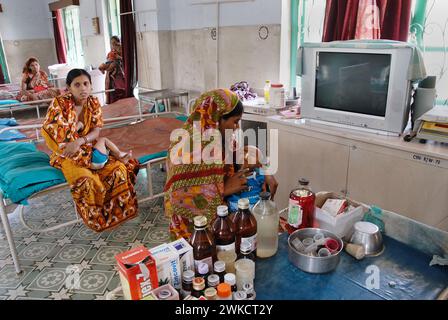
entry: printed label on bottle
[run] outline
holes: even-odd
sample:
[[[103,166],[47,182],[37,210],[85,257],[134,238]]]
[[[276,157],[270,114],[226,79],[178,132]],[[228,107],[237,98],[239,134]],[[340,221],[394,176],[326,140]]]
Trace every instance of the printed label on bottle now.
[[[213,271],[213,264],[212,257],[208,257],[201,260],[194,260],[195,270],[196,274],[198,271],[198,266],[200,263],[204,263],[208,265],[209,269],[209,272]]]
[[[302,208],[297,201],[291,200],[290,198],[289,202],[288,219],[288,224],[296,228],[297,228],[302,224],[303,212]]]
[[[232,243],[228,245],[216,245],[216,248],[217,252],[226,251],[235,251],[235,242]]]
[[[257,234],[254,235],[246,238],[242,237],[241,239],[241,243],[248,242],[251,246],[251,252],[254,252],[256,250],[257,246]]]

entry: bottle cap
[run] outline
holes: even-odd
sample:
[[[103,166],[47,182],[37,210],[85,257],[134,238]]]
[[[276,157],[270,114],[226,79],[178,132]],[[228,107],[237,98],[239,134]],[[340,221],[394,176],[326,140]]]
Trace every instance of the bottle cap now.
[[[193,279],[193,289],[197,291],[200,291],[204,289],[205,287],[205,280],[201,277],[197,277]]]
[[[208,273],[209,272],[209,268],[208,264],[204,263],[203,264],[202,262],[198,264],[198,273],[204,275]]]
[[[164,300],[168,298],[173,295],[172,294],[171,291],[167,289],[164,289],[159,292],[158,291],[157,298],[159,298],[157,299]]]
[[[207,224],[207,218],[204,216],[195,216],[193,220],[194,220],[194,226],[199,227],[205,227]]]
[[[228,274],[225,274],[224,278],[224,282],[232,286],[236,284],[236,278],[235,274],[231,273],[226,273]]]
[[[225,263],[226,262],[222,261],[219,260],[214,263],[214,271],[217,272],[224,272],[225,270]]]
[[[238,291],[233,294],[233,300],[246,300],[247,298],[247,296],[246,292],[242,291]]]
[[[188,270],[183,272],[183,280],[188,281],[186,282],[191,282],[193,279],[195,275],[193,271],[192,270]]]
[[[252,293],[254,290],[253,285],[250,283],[244,283],[243,288],[243,290],[247,293]]]
[[[240,244],[240,252],[243,253],[250,253],[252,249],[252,245],[248,242],[245,241]]]
[[[309,185],[309,180],[305,178],[300,178],[299,180],[299,184],[302,185]]]
[[[270,80],[265,80],[265,83],[270,83]]]
[[[230,296],[231,294],[231,286],[227,283],[222,283],[218,285],[217,290],[217,295],[222,298],[225,298]]]
[[[217,215],[221,217],[224,217],[228,215],[228,207],[224,205],[221,205],[217,207]]]
[[[207,279],[208,285],[210,287],[216,287],[219,283],[220,280],[218,275],[214,274],[210,275],[209,275]]]
[[[217,294],[217,290],[214,288],[207,288],[204,292],[204,296],[209,300],[213,299],[215,298]]]
[[[270,192],[261,192],[260,194],[260,198],[264,200],[269,200],[271,196]]]
[[[246,198],[242,198],[238,200],[238,208],[241,209],[248,209],[249,207],[249,200]]]

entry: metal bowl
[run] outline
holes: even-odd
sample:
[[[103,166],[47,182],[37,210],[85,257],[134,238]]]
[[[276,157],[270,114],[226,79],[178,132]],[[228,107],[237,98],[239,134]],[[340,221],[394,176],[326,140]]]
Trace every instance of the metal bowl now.
[[[365,251],[365,256],[375,256],[379,255],[384,251],[384,247],[381,233],[378,226],[372,223],[363,221],[360,221],[355,223],[351,237],[349,242],[355,244],[363,246]]]
[[[340,253],[343,248],[343,242],[338,236],[326,230],[317,228],[306,228],[295,231],[288,237],[288,258],[291,263],[303,271],[310,273],[320,274],[321,273],[328,273],[336,268],[340,259]],[[318,233],[322,233],[326,237],[332,238],[338,241],[339,245],[339,249],[331,255],[323,257],[313,256],[300,252],[292,245],[292,241],[297,238],[302,241],[307,238],[313,238]]]

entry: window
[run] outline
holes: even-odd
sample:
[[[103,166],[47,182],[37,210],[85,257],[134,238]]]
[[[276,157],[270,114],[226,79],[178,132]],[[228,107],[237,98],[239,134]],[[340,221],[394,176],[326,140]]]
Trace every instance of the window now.
[[[62,10],[66,43],[68,64],[83,68],[85,64],[83,55],[84,57],[82,46],[80,29],[79,8],[76,7],[72,8],[67,8]]]
[[[437,84],[436,86],[438,98],[436,104],[448,106],[448,91],[445,89],[448,88],[448,34],[448,18],[446,14],[448,10],[448,1],[444,0],[430,0],[428,1],[416,0],[415,6],[413,10],[413,14],[414,18],[411,25],[411,32],[412,36],[410,41],[416,42],[420,47],[424,56],[425,64],[428,75],[433,75],[437,76]]]
[[[119,0],[104,0],[106,1],[106,5],[108,18],[108,27],[110,36],[116,35],[120,36],[121,34],[120,21],[120,9]]]
[[[5,54],[4,55],[3,42],[1,36],[0,38],[0,66],[2,69],[2,71],[5,83],[10,83],[9,74],[7,66]]]

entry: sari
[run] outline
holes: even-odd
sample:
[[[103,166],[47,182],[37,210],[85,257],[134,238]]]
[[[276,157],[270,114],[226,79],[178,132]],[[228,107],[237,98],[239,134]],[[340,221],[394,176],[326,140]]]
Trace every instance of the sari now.
[[[71,189],[71,193],[78,213],[88,227],[98,232],[112,228],[125,221],[137,216],[137,199],[134,187],[138,170],[138,161],[131,158],[127,164],[122,163],[110,155],[107,163],[102,169],[96,170],[90,169],[93,142],[88,144],[83,144],[78,152],[71,158],[64,157],[61,153],[60,144],[74,141],[86,135],[94,129],[103,126],[101,107],[97,99],[91,96],[87,100],[79,116],[79,120],[83,122],[84,126],[81,132],[76,131],[78,119],[76,115],[74,99],[70,93],[54,99],[48,110],[42,130],[42,134],[48,147],[53,151],[50,158],[50,164],[55,167],[61,169]]]
[[[217,207],[224,203],[224,178],[233,174],[233,166],[226,166],[224,162],[207,164],[201,159],[201,164],[194,164],[192,150],[183,150],[182,158],[190,162],[183,161],[180,165],[173,162],[172,153],[173,148],[178,147],[178,141],[173,141],[169,148],[167,162],[167,180],[164,190],[165,194],[164,198],[165,212],[170,221],[169,232],[172,240],[182,237],[188,239],[192,233],[193,227],[192,221],[194,216],[205,215],[209,224],[215,216]],[[201,133],[209,129],[219,129],[219,121],[223,115],[230,113],[237,106],[238,98],[236,94],[226,89],[218,89],[203,94],[195,101],[194,110],[182,128],[189,133],[190,141],[193,134],[193,124],[199,124],[200,128],[196,128]],[[202,151],[211,141],[201,141]]]
[[[35,74],[29,73],[25,73],[24,77],[26,85],[26,90],[19,93],[16,100],[22,101],[41,100],[55,98],[60,94],[60,90],[56,88],[51,88],[50,85],[47,74],[41,70]]]
[[[107,58],[107,63],[100,66],[100,70],[106,71],[105,88],[106,90],[115,89],[115,91],[111,92],[106,92],[106,103],[109,104],[126,97],[125,96],[125,82],[123,66],[122,58],[119,53],[114,49],[108,53]]]

